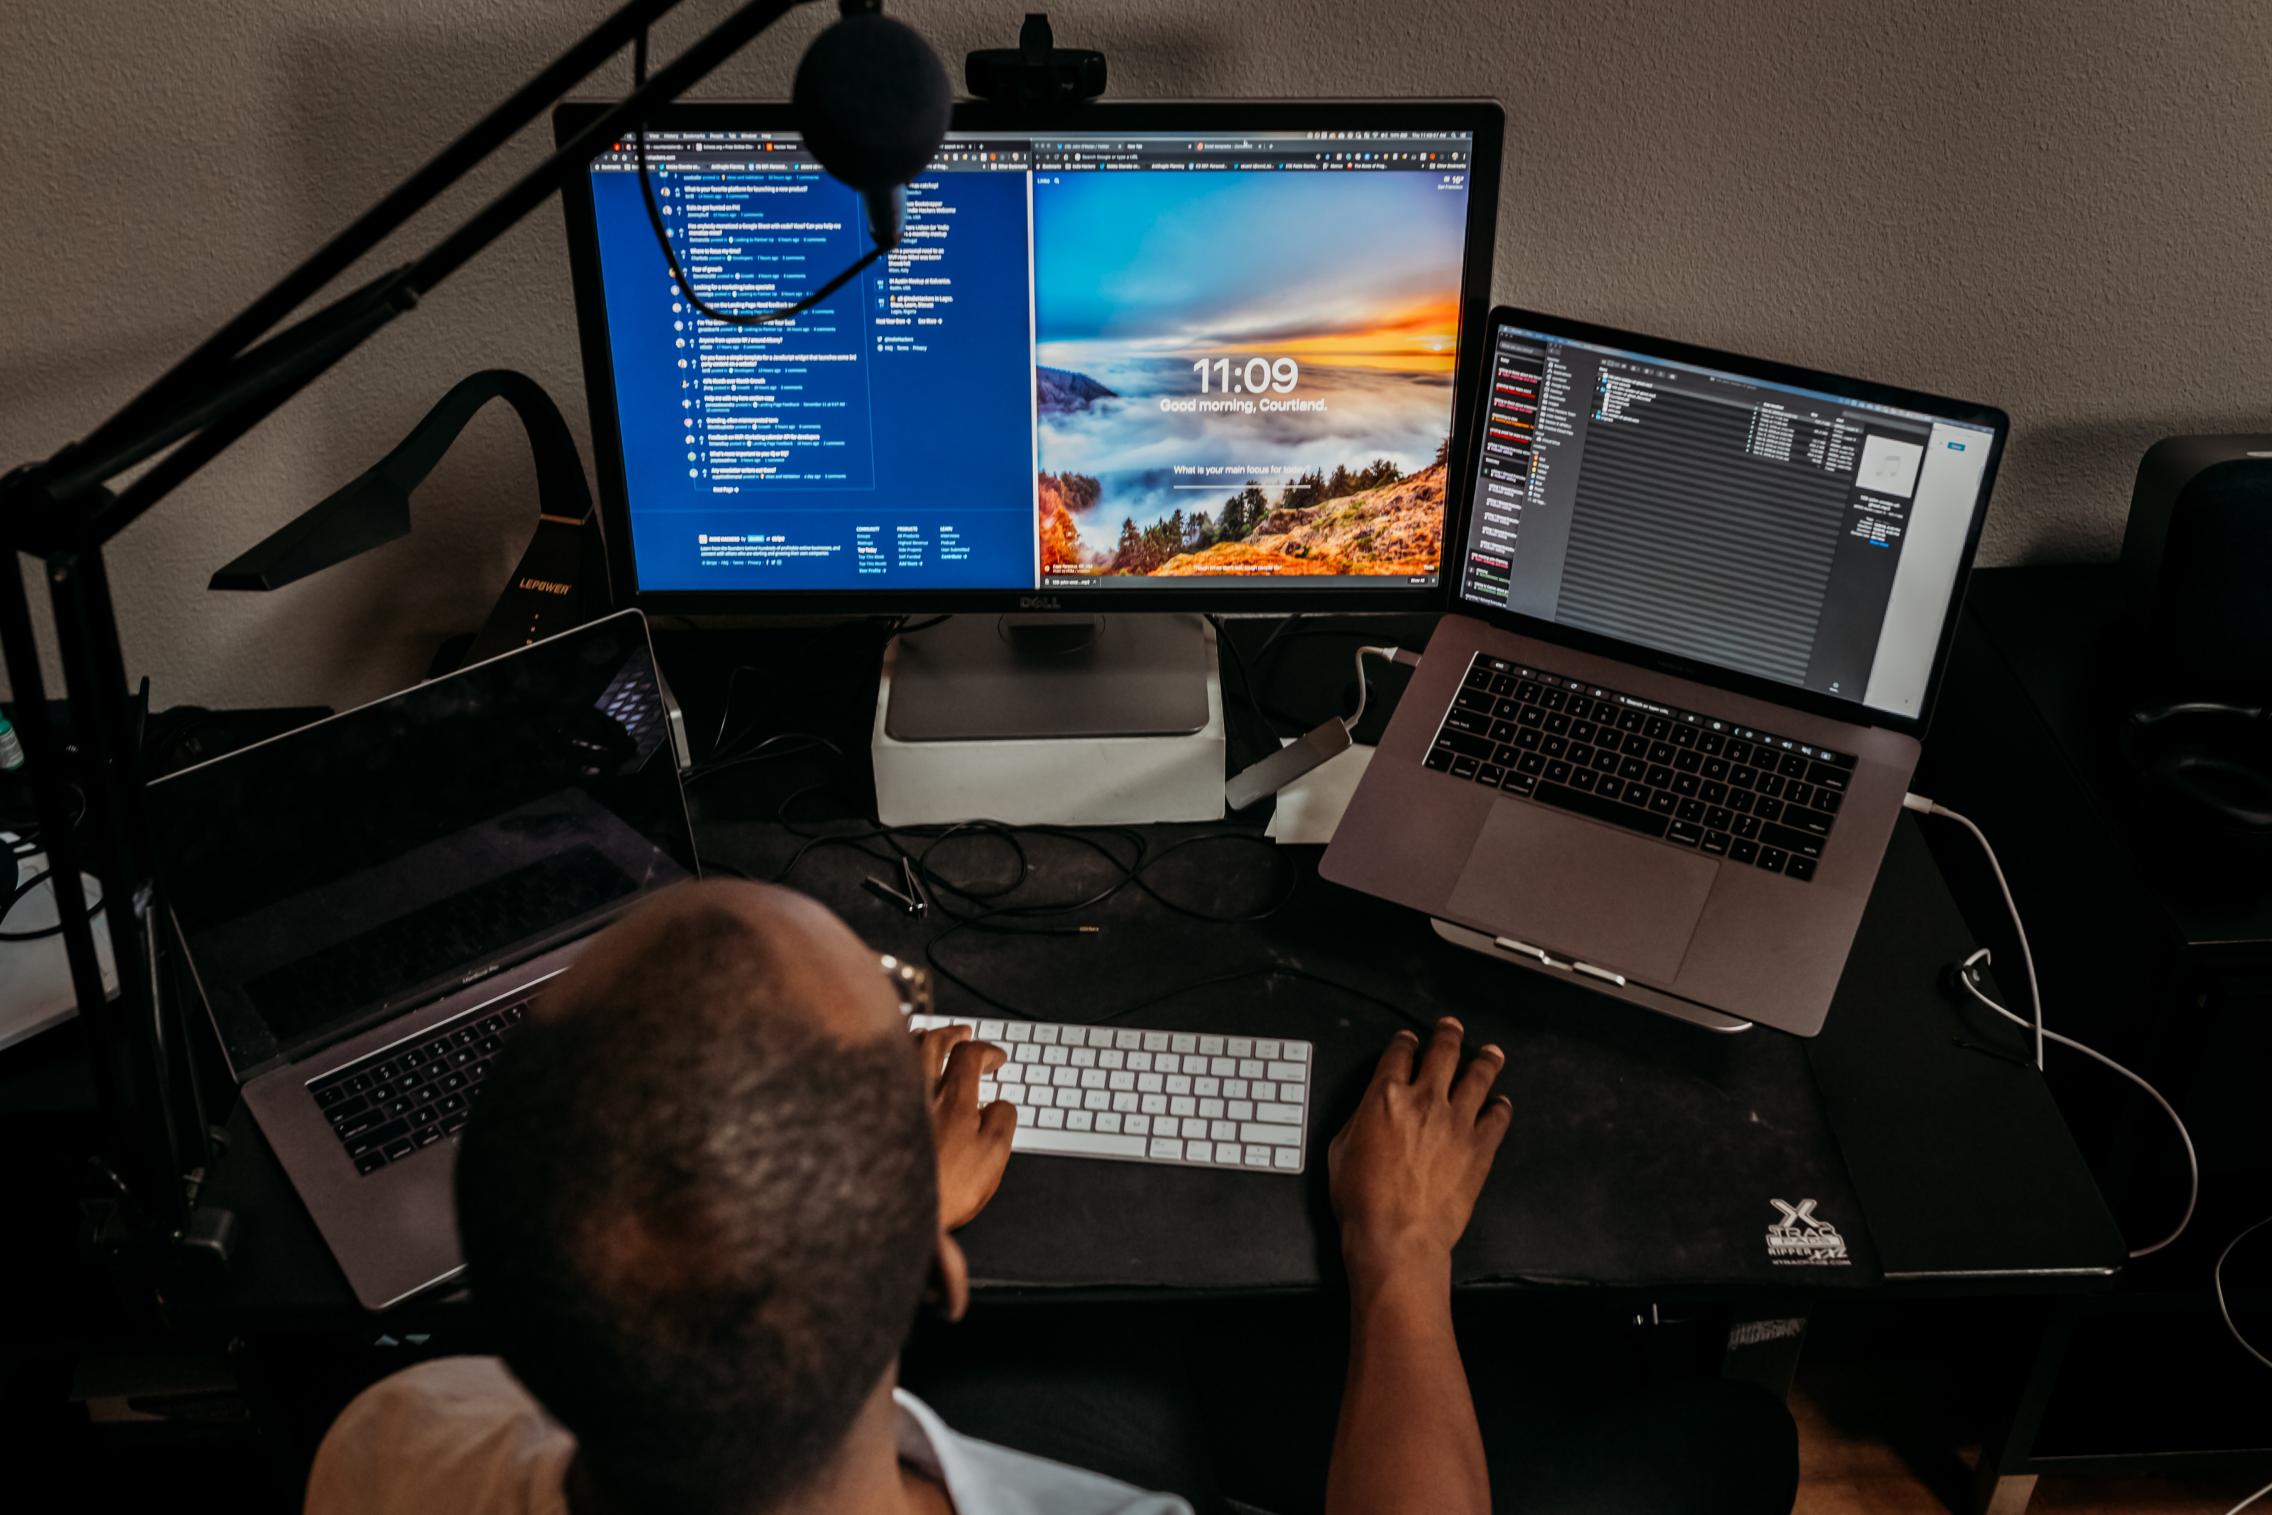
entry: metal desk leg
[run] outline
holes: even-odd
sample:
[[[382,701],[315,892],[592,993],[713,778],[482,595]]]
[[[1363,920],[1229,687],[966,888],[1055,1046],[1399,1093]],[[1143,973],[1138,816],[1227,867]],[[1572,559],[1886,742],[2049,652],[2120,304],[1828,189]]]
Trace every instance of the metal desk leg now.
[[[2074,1304],[2062,1300],[2050,1306],[2046,1322],[2034,1336],[2010,1411],[1999,1428],[1984,1441],[1968,1504],[1971,1515],[2025,1515],[2038,1478],[2031,1470],[2036,1436],[2071,1344],[2079,1312]]]

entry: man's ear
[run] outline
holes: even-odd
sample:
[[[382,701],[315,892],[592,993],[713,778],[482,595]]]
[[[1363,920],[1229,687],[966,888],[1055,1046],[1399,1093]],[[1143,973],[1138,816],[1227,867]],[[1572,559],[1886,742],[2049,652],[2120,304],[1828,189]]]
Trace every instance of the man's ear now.
[[[969,1290],[967,1262],[959,1246],[948,1232],[941,1227],[926,1298],[941,1317],[951,1323],[960,1321],[968,1310]]]

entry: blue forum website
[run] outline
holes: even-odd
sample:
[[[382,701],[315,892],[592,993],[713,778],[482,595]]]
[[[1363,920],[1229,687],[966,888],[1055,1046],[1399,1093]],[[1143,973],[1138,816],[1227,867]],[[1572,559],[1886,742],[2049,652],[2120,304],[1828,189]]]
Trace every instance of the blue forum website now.
[[[810,313],[754,328],[711,321],[690,310],[654,240],[629,142],[594,162],[591,183],[633,557],[642,591],[775,592],[1136,587],[1157,576],[1437,583],[1464,249],[1469,141],[1460,135],[1308,132],[1253,136],[1096,132],[1045,139],[958,134],[907,192],[903,243]],[[824,173],[790,133],[654,133],[646,153],[666,232],[692,284],[713,307],[748,314],[801,300],[867,250],[860,199]]]

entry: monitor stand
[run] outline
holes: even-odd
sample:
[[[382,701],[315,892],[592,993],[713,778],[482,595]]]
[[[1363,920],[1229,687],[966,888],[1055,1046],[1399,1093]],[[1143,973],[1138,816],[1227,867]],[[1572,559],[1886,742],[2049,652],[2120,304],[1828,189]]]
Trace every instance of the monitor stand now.
[[[888,826],[984,819],[1026,824],[1089,825],[1220,819],[1224,809],[1225,748],[1222,706],[1213,630],[1200,616],[1137,613],[1118,615],[960,615],[893,640],[886,650],[873,741],[879,818]]]

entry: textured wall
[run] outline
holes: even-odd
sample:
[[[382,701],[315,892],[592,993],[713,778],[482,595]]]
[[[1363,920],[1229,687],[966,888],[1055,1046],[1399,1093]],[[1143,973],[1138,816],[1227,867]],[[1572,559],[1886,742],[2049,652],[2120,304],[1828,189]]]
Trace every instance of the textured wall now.
[[[1109,51],[1118,95],[1457,94],[1497,96],[1511,116],[1496,289],[1514,302],[2002,404],[2017,424],[1983,549],[1985,562],[2099,557],[2115,551],[2136,456],[2158,434],[2266,428],[2272,300],[2264,249],[2272,221],[2272,5],[1921,0],[1799,6],[1657,0],[1468,4],[1445,0],[1059,1],[1060,39]],[[6,0],[0,7],[0,91],[12,118],[0,164],[0,462],[50,450],[118,401],[602,12],[598,0]],[[121,540],[116,570],[131,670],[157,679],[159,703],[356,700],[413,678],[438,636],[476,625],[525,538],[530,471],[509,418],[481,421],[423,494],[416,538],[275,596],[208,596],[207,573],[365,464],[457,376],[490,363],[522,367],[549,384],[585,431],[559,213],[543,211]],[[910,0],[898,5],[948,55],[1013,39],[1022,5]],[[721,70],[707,94],[774,97],[822,16],[812,11]],[[493,171],[448,204],[461,212],[504,178]],[[694,31],[680,20],[657,36],[666,55]],[[509,160],[532,163],[542,138],[531,133]],[[723,0],[694,0],[696,20],[723,14]]]

